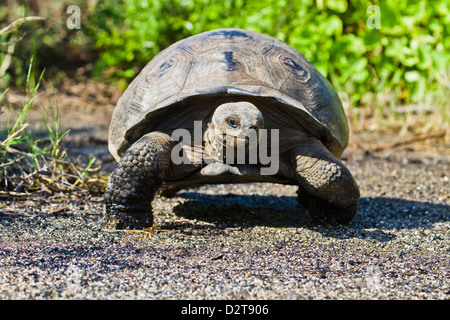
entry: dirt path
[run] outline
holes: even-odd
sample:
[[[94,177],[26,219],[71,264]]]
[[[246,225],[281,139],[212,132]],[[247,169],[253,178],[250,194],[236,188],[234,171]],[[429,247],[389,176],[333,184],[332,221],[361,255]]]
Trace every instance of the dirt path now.
[[[228,186],[206,186],[196,190],[184,190],[172,199],[157,197],[153,203],[156,213],[154,230],[129,232],[109,230],[103,220],[104,205],[100,197],[55,196],[47,198],[0,199],[0,299],[289,299],[450,299],[450,234],[450,154],[426,145],[409,145],[376,152],[365,152],[357,148],[348,148],[343,157],[360,186],[362,196],[356,218],[348,226],[325,226],[312,223],[303,209],[297,205],[294,187],[268,184],[251,184]],[[63,124],[74,123],[71,135],[71,151],[80,154],[94,152],[107,171],[114,164],[106,149],[106,131],[109,123],[92,111],[92,118],[83,117],[83,122],[64,120]]]

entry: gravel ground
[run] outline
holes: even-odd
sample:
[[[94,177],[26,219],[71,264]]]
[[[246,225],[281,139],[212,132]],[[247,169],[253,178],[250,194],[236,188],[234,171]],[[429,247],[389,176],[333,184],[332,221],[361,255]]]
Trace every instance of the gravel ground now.
[[[449,271],[450,241],[450,145],[416,144],[369,153],[355,147],[359,145],[397,141],[400,137],[384,136],[378,137],[370,132],[353,135],[351,147],[344,154],[344,160],[358,181],[362,196],[357,215],[347,226],[313,224],[302,207],[296,203],[296,187],[267,184],[221,185],[183,191],[171,199],[156,197],[153,204],[156,212],[153,230],[127,232],[108,229],[103,218],[104,206],[101,197],[72,195],[48,197],[0,198],[0,299],[195,299],[284,299],[422,299],[437,300],[450,299]],[[70,124],[69,144],[71,153],[87,158],[93,152],[106,171],[111,171],[113,162],[106,148],[106,138],[111,113],[119,94],[103,86],[80,85],[67,86],[57,95],[63,124]],[[37,119],[35,130],[41,130],[42,109],[33,109],[30,117]],[[8,93],[9,102],[21,99]]]
[[[206,186],[199,189],[182,191],[173,199],[157,197],[153,204],[156,212],[155,227],[151,230],[129,232],[109,230],[103,218],[104,205],[100,197],[57,196],[48,198],[4,199],[0,202],[0,299],[298,299],[449,299],[450,215],[450,157],[447,152],[438,153],[425,146],[402,148],[369,153],[351,147],[346,151],[344,159],[360,185],[362,195],[357,217],[347,226],[314,224],[295,200],[295,187],[260,183],[256,184]]]

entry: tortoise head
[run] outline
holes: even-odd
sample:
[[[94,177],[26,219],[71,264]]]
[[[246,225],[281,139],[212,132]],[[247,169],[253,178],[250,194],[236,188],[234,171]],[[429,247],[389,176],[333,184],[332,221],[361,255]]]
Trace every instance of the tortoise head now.
[[[259,130],[264,128],[264,122],[262,113],[256,106],[248,102],[241,101],[222,104],[216,108],[212,117],[211,124],[214,140],[216,141],[215,148],[219,147],[223,148],[223,153],[225,156],[225,147],[231,147],[238,150],[234,154],[235,159],[241,150],[247,154],[252,150],[256,148],[259,141]],[[215,150],[217,154],[221,154],[220,150]]]

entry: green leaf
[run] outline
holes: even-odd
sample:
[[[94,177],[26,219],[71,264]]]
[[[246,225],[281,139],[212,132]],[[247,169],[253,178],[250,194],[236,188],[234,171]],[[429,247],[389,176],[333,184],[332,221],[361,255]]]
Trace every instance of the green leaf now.
[[[405,79],[406,81],[411,83],[412,82],[417,82],[421,77],[418,71],[407,71],[409,72],[405,72]]]
[[[343,26],[341,19],[337,16],[335,15],[331,15],[326,21],[323,25],[324,31],[325,36],[337,35],[337,36],[342,34]]]
[[[434,70],[435,70],[440,73],[440,72],[444,72],[448,71],[450,60],[450,56],[449,54],[444,52],[445,51],[432,51],[430,55],[431,57]]]
[[[326,5],[329,9],[342,13],[346,11],[348,6],[347,0],[327,0],[326,3]]]
[[[381,35],[378,29],[370,29],[370,31],[366,32],[363,37],[365,45],[368,46],[374,46],[380,44],[381,40]]]

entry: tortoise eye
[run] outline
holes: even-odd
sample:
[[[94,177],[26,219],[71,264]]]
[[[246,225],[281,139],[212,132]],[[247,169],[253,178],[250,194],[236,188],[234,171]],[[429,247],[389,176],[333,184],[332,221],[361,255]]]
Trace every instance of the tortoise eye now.
[[[237,126],[236,120],[233,118],[229,118],[227,121],[230,126],[234,128],[238,127]]]

